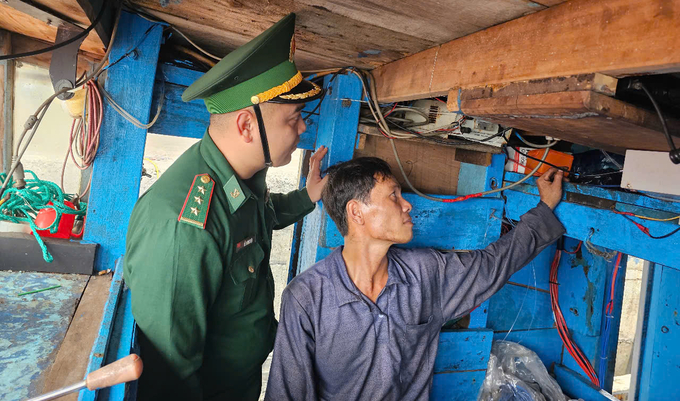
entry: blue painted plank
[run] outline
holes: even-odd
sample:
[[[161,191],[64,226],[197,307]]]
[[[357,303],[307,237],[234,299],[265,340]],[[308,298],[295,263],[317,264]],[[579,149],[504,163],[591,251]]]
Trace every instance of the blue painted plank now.
[[[162,106],[161,113],[155,124],[149,130],[150,133],[174,136],[194,138],[202,138],[209,124],[210,116],[202,100],[198,99],[188,102],[182,102],[181,96],[186,87],[168,83],[157,80],[153,93],[153,101],[151,107],[151,114],[155,115],[161,95],[165,99]]]
[[[434,374],[432,388],[430,396],[430,400],[435,401],[476,401],[478,396],[486,375],[486,369],[476,371],[444,373]]]
[[[106,358],[108,348],[112,335],[114,322],[122,292],[123,284],[123,269],[119,261],[115,270],[109,290],[108,298],[105,304],[99,331],[91,351],[90,358],[85,376],[90,373],[102,367]],[[92,391],[85,389],[79,393],[78,401],[94,401],[97,396],[97,391]]]
[[[530,349],[536,353],[549,371],[552,371],[553,365],[561,363],[563,355],[563,345],[555,328],[550,329],[539,329],[519,331],[503,332],[494,332],[494,341],[501,340],[505,340],[518,343]]]
[[[300,141],[297,146],[298,148],[312,151],[316,149],[316,145],[319,122],[319,109],[315,109],[321,100],[317,100],[312,102],[306,103],[302,113],[304,119],[307,127],[300,137]],[[314,114],[308,114],[315,110]]]
[[[6,401],[15,401],[24,400],[41,394],[44,381],[56,357],[58,349],[65,336],[76,307],[90,276],[83,275],[0,271],[0,398]],[[19,293],[56,286],[61,287],[42,292],[18,297]]]
[[[487,167],[466,163],[461,163],[458,177],[457,190],[457,196],[463,196],[484,191],[486,184],[482,177],[485,176]]]
[[[560,365],[556,365],[554,370],[557,382],[561,387],[564,393],[570,397],[575,398],[580,398],[589,401],[617,401],[617,399],[603,390],[598,389],[580,375],[572,370],[566,367]],[[664,397],[664,399],[670,399],[665,397]]]
[[[316,147],[323,145],[329,148],[327,155],[322,162],[322,170],[325,170],[328,166],[351,159],[354,153],[354,147],[356,142],[360,105],[356,100],[361,99],[363,89],[360,81],[355,75],[339,75],[331,82],[330,78],[325,78],[327,94],[320,108],[320,115],[317,134]]]
[[[587,239],[593,227],[596,231],[591,240],[593,244],[615,250],[650,261],[670,266],[680,267],[680,253],[676,252],[680,244],[680,234],[661,240],[654,240],[644,234],[633,224],[621,216],[608,211],[562,201],[555,210],[557,216],[565,227],[569,237],[581,240]],[[507,200],[506,213],[509,219],[518,220],[521,215],[537,204],[538,196],[511,190],[505,192]],[[650,228],[653,234],[665,234],[678,226],[673,224],[647,221],[643,224]]]
[[[325,170],[328,166],[351,159],[354,153],[354,147],[356,139],[360,105],[356,100],[361,99],[362,93],[362,86],[360,81],[355,75],[338,75],[335,79],[331,80],[330,76],[325,78],[324,86],[327,91],[319,110],[315,148],[323,145],[329,148],[327,155],[322,162],[321,169]],[[329,216],[321,209],[322,205],[316,207],[318,208],[304,219],[298,266],[298,273],[303,271],[319,260],[328,255],[332,251],[327,247],[323,247],[319,240],[320,233],[325,232]]]
[[[554,321],[551,306],[549,293],[511,284],[506,284],[502,289],[492,296],[490,300],[488,319],[487,326],[495,331],[545,329],[554,327]]]
[[[607,278],[607,265],[613,262],[607,262],[602,258],[591,254],[584,248],[576,255],[562,254],[558,268],[559,298],[560,305],[567,324],[571,331],[595,337],[600,335],[601,324],[605,302],[605,290]]]
[[[550,266],[554,257],[556,245],[554,244],[548,247],[535,258],[526,266],[511,276],[509,280],[510,283],[518,284],[540,289],[540,290],[549,291],[549,280]],[[570,244],[575,240],[566,239],[565,244]],[[570,245],[565,245],[565,249],[570,251],[572,250]]]
[[[404,247],[432,247],[442,250],[461,250],[480,249],[499,238],[501,223],[499,219],[490,219],[490,215],[502,216],[503,200],[493,198],[482,198],[472,199],[464,202],[448,203],[435,202],[410,193],[404,193],[404,198],[412,204],[411,218],[414,224],[413,231],[413,239]],[[325,215],[325,235],[320,238],[320,245],[328,247],[335,247],[343,244],[343,238],[329,216]]]
[[[475,330],[461,330],[441,331],[439,339],[439,348],[434,363],[434,374],[458,371],[485,370],[487,366],[492,344],[493,334],[493,330],[483,329]]]
[[[640,401],[664,399],[677,399],[680,395],[678,388],[678,378],[680,378],[680,364],[677,359],[680,354],[680,290],[680,271],[666,266],[656,265],[654,269],[651,291],[650,306],[642,355],[642,372],[638,388]]]
[[[468,327],[469,329],[482,328],[487,327],[487,323],[489,306],[489,300],[487,300],[480,305],[470,313],[470,321]]]
[[[198,71],[176,66],[167,63],[163,63],[158,66],[158,77],[167,83],[185,87],[191,86],[194,82],[204,74]],[[199,102],[204,103],[200,99]]]
[[[318,251],[320,248],[318,244],[318,238],[321,231],[321,224],[324,212],[321,205],[317,204],[316,209],[306,216],[305,217],[302,223],[303,227],[301,235],[301,240],[299,252],[297,270],[296,275],[301,273],[310,267],[315,263],[322,258],[317,257]]]
[[[109,344],[106,359],[106,365],[114,362],[126,356],[130,355],[133,344],[133,335],[135,328],[135,322],[132,314],[130,290],[125,286],[122,292],[113,325],[110,343]],[[97,398],[98,401],[123,401],[133,383],[122,383],[109,388],[101,389]]]
[[[646,208],[671,212],[675,215],[680,214],[680,202],[668,202],[648,197],[643,195],[616,190],[609,189],[588,185],[583,185],[568,183],[564,183],[564,192],[563,201],[566,197],[568,192],[611,200],[624,204],[635,205]],[[515,188],[516,190],[527,193],[538,195],[538,191],[535,185],[536,177],[532,177],[523,184]],[[506,172],[504,178],[508,182],[515,182],[525,176],[523,174]]]
[[[95,270],[100,271],[114,267],[115,262],[124,252],[126,231],[132,209],[139,195],[142,165],[146,136],[146,130],[135,127],[116,112],[109,103],[105,102],[104,119],[102,123],[100,145],[93,168],[87,220],[83,241],[100,244],[95,263]],[[107,70],[106,89],[118,103],[122,107],[142,122],[148,121],[158,57],[163,29],[162,25],[154,24],[134,14],[123,12],[120,17],[119,32],[111,49],[110,60],[117,60],[138,44],[136,59],[128,56]],[[146,38],[139,43],[145,32],[153,25]]]

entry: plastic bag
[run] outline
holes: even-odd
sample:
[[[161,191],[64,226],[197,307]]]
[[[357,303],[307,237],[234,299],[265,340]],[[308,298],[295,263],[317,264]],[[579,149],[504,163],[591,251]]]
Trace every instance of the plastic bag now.
[[[506,341],[494,341],[492,348],[492,352],[489,360],[486,377],[477,401],[567,401],[567,397],[562,392],[558,384],[549,374],[539,357],[531,350],[517,343]]]

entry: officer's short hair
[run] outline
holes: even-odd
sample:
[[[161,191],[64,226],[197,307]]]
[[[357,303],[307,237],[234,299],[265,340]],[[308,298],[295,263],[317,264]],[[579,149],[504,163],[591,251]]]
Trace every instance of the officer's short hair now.
[[[378,180],[394,177],[389,166],[384,160],[374,157],[361,157],[331,166],[326,171],[328,181],[322,193],[322,199],[324,208],[336,225],[343,236],[348,235],[348,223],[346,213],[346,206],[349,201],[354,199],[366,204],[370,202],[370,193]]]

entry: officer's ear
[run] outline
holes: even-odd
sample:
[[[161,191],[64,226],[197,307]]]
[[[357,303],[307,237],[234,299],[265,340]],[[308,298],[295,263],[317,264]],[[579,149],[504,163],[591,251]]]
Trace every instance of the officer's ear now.
[[[257,129],[257,122],[255,114],[254,116],[254,111],[249,108],[237,111],[234,121],[238,135],[246,143],[252,143],[254,136],[258,134]]]
[[[351,220],[355,224],[361,226],[365,224],[365,221],[363,213],[363,209],[360,202],[358,200],[352,199],[347,203],[346,208],[346,214],[348,225]]]

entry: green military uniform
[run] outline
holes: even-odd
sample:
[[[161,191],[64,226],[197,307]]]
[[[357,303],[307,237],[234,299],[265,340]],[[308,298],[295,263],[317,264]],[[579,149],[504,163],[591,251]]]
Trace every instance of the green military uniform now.
[[[273,310],[274,284],[269,264],[272,230],[285,227],[299,220],[315,208],[305,189],[285,194],[269,194],[265,182],[266,168],[245,180],[238,177],[207,132],[203,139],[186,151],[137,202],[132,214],[128,231],[124,264],[124,278],[132,293],[132,312],[137,322],[140,347],[145,366],[139,384],[138,400],[258,400],[261,384],[261,366],[273,347],[277,322]],[[226,57],[185,92],[185,100],[203,98],[211,113],[223,113],[267,101],[304,101],[318,97],[320,89],[307,81],[297,81],[298,70],[281,73],[281,66],[290,71],[294,49],[294,15],[285,18],[253,41],[258,45],[245,52],[237,50]],[[280,41],[286,42],[284,51],[266,61],[270,66],[252,77],[243,71],[243,62],[262,61],[261,51],[269,51]],[[224,81],[233,81],[234,74],[240,74],[237,82],[225,86]]]

